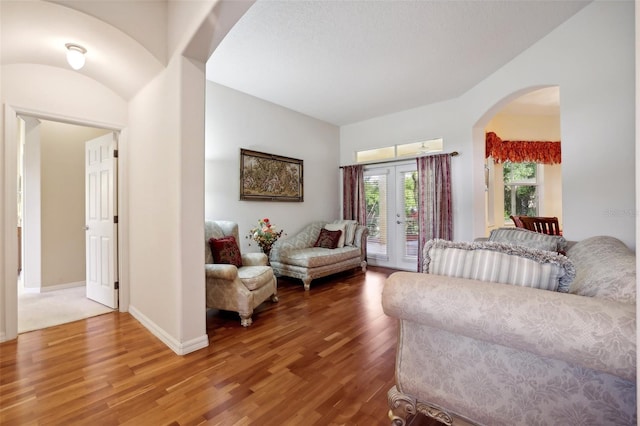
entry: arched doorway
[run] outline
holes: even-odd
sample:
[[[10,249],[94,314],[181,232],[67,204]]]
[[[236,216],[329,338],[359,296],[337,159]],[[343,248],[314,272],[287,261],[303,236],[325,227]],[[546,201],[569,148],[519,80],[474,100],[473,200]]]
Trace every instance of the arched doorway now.
[[[485,214],[473,222],[476,235],[488,235],[491,230],[504,226],[514,226],[509,216],[513,214],[524,214],[542,216],[555,216],[562,220],[562,177],[560,164],[551,164],[546,160],[535,159],[516,155],[510,160],[485,155],[485,135],[491,131],[503,141],[527,141],[516,147],[520,149],[530,148],[529,141],[548,142],[557,142],[561,141],[560,116],[560,90],[558,86],[525,88],[504,98],[483,115],[474,129],[474,161],[478,168],[480,180],[476,186],[478,195],[474,201],[479,208],[481,204]],[[538,145],[538,149],[547,150],[544,146]],[[510,146],[516,148],[515,144]]]

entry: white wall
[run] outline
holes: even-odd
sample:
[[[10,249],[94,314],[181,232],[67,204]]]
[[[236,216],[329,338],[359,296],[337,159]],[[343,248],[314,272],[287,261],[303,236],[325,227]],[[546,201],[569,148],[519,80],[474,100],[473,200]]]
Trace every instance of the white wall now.
[[[248,247],[249,240],[244,238],[260,218],[269,217],[272,223],[289,235],[293,235],[309,222],[315,220],[332,220],[340,217],[338,192],[340,175],[338,162],[339,132],[337,127],[212,82],[207,82],[206,95],[206,152],[205,175],[205,218],[233,220],[238,223],[243,251],[260,251],[255,243]],[[239,171],[241,148],[304,160],[304,202],[239,201],[240,180]]]
[[[22,218],[23,254],[22,271],[23,285],[26,291],[39,291],[42,283],[42,234],[41,230],[42,220],[42,205],[41,153],[40,120],[30,117],[25,117],[20,120],[20,130],[24,137],[20,141],[23,145],[24,152],[23,169],[23,213]]]
[[[130,183],[129,202],[130,227],[129,238],[130,263],[129,272],[132,284],[130,294],[130,312],[177,353],[182,354],[208,345],[206,330],[206,319],[202,239],[195,237],[204,234],[203,201],[204,114],[204,64],[194,67],[192,62],[177,55],[171,61],[166,69],[130,101],[129,154],[129,179]]]
[[[524,91],[545,86],[559,85],[561,93],[561,122],[564,232],[567,238],[577,240],[597,234],[613,235],[635,248],[634,125],[634,5],[632,1],[611,2],[595,1],[495,73],[457,99],[430,105],[358,123],[341,128],[341,164],[353,162],[353,152],[407,141],[438,137],[444,137],[445,151],[457,150],[462,154],[453,159],[454,235],[455,240],[469,240],[484,233],[485,219],[484,170],[484,127],[499,109]]]
[[[129,240],[130,250],[130,278],[133,285],[130,291],[130,309],[134,314],[137,310],[170,335],[178,337],[179,323],[176,301],[179,293],[178,267],[177,260],[179,252],[178,237],[178,221],[176,201],[179,197],[178,190],[178,166],[179,146],[176,142],[177,136],[176,122],[177,117],[170,112],[169,107],[177,102],[177,93],[172,93],[166,70],[136,95],[130,103],[129,120],[131,124],[129,128],[130,145],[129,150],[130,174],[129,178],[130,188],[129,194],[130,228]],[[154,117],[154,120],[145,120],[144,117]]]

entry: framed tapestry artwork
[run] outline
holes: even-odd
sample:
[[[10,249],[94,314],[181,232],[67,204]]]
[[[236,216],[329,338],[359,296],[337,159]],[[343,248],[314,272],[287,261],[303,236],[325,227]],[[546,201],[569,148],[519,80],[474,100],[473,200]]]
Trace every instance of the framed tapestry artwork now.
[[[303,160],[243,149],[241,149],[240,162],[240,200],[275,201],[282,201],[303,202]]]

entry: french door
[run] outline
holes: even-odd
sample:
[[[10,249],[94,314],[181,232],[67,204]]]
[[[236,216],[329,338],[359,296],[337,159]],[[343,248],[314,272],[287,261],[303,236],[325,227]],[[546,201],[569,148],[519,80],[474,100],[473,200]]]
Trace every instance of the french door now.
[[[365,168],[365,185],[367,216],[367,225],[369,232],[367,247],[368,262],[373,265],[411,271],[417,271],[418,241],[418,203],[417,172],[415,163],[377,167]]]

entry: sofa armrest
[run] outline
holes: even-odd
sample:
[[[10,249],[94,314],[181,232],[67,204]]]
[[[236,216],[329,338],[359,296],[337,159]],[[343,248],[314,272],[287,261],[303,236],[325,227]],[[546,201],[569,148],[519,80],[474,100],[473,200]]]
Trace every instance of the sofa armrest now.
[[[363,225],[358,225],[355,232],[354,243],[356,247],[360,248],[361,252],[361,259],[366,261],[367,257],[367,246],[368,228]]]
[[[231,281],[235,280],[238,274],[238,270],[236,266],[228,264],[205,264],[205,278],[207,279],[211,278]]]
[[[499,345],[529,352],[541,356],[564,361],[614,375],[629,380],[636,380],[636,344],[635,305],[568,294],[509,285],[429,274],[406,272],[396,272],[388,278],[383,289],[382,302],[384,312],[392,317]]]
[[[242,261],[243,266],[265,266],[268,264],[267,259],[267,255],[263,253],[253,252],[255,253],[246,253],[241,255]]]

